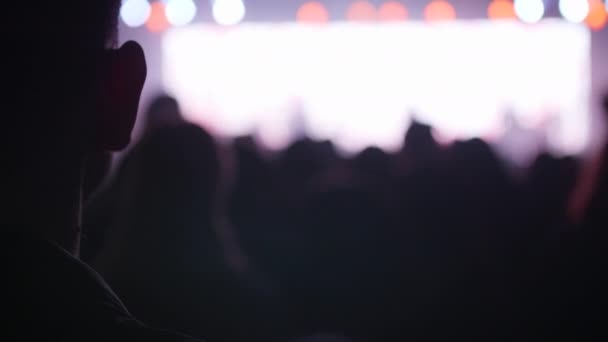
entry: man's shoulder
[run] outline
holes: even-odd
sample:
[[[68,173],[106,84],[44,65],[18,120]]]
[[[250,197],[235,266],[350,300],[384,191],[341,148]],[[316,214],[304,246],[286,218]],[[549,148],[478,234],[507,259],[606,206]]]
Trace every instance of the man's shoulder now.
[[[48,241],[24,235],[13,234],[2,249],[2,260],[5,278],[11,293],[9,308],[13,313],[17,323],[27,322],[28,325],[61,334],[73,331],[75,327],[86,327],[93,330],[114,324],[118,322],[133,319],[122,303],[98,274],[85,264],[68,253],[60,247]]]
[[[19,327],[20,334],[36,336],[40,334],[58,337],[62,340],[120,341],[124,340],[149,341],[188,341],[187,337],[151,329],[135,319],[99,274],[90,267],[51,242],[21,235],[11,236],[2,250],[2,261],[9,290],[10,298],[7,308],[14,320],[14,327]]]

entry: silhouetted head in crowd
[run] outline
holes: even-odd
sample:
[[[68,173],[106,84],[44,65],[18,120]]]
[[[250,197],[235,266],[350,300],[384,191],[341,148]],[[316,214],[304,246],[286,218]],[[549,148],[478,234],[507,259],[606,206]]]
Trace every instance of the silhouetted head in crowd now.
[[[92,183],[100,180],[108,151],[122,150],[129,142],[141,92],[146,75],[146,68],[143,50],[137,43],[129,42],[116,49],[119,0],[73,1],[39,2],[34,4],[21,1],[7,3],[4,9],[7,14],[3,25],[13,28],[5,38],[2,56],[4,90],[2,94],[3,108],[11,108],[3,117],[3,157],[8,169],[8,177],[4,178],[2,223],[11,229],[51,239],[73,253],[77,250],[79,235],[78,229],[83,183],[88,183],[87,189],[93,189]],[[87,166],[95,166],[93,173]]]
[[[153,99],[149,105],[145,116],[146,123],[145,132],[149,133],[163,127],[168,127],[178,125],[184,122],[179,105],[175,98],[165,95],[160,95]]]
[[[578,164],[574,158],[556,158],[547,153],[542,153],[535,160],[529,172],[529,178],[530,188],[533,196],[538,196],[533,198],[536,211],[540,215],[552,215],[556,219],[562,219],[565,212],[568,197],[574,187],[578,171]],[[543,217],[545,223],[548,217]]]
[[[130,164],[124,171],[127,178],[124,186],[131,187],[128,206],[133,209],[129,216],[144,229],[152,228],[167,229],[209,224],[214,211],[220,185],[220,163],[216,145],[212,137],[200,127],[188,124],[168,127],[157,130],[141,143],[135,151]]]
[[[489,145],[484,141],[478,138],[456,142],[451,146],[449,160],[450,164],[449,177],[453,185],[457,186],[454,192],[469,200],[476,199],[481,204],[485,205],[498,200],[504,200],[510,187],[510,181],[506,170]],[[471,186],[473,181],[480,186]]]
[[[365,177],[385,177],[389,175],[391,164],[390,156],[383,150],[377,147],[369,147],[365,149],[354,158],[354,166],[361,175]]]
[[[295,182],[293,185],[300,184],[304,184],[310,181],[328,167],[328,164],[331,163],[333,156],[333,146],[331,143],[314,141],[308,138],[293,142],[281,155],[279,162],[282,175]]]
[[[438,148],[438,145],[432,134],[432,127],[414,120],[407,131],[404,141],[403,151],[407,158],[414,162],[423,162],[431,160],[434,158]]]
[[[409,145],[410,147],[419,148],[428,148],[435,145],[435,142],[431,132],[431,126],[414,120],[411,124],[406,133],[405,140],[405,146]]]

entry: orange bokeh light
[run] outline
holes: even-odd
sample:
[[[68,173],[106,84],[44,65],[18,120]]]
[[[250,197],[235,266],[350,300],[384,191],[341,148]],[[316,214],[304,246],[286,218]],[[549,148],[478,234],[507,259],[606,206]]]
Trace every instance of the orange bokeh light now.
[[[510,0],[493,0],[490,4],[488,8],[488,17],[495,20],[506,19],[516,19],[517,17],[514,6],[513,2]]]
[[[169,27],[169,23],[166,17],[165,10],[165,6],[162,2],[158,1],[151,4],[151,9],[149,17],[146,22],[146,26],[149,31],[154,32],[161,32],[165,30]]]
[[[376,9],[373,4],[368,1],[362,0],[357,0],[350,5],[347,11],[346,16],[347,19],[353,21],[370,21],[376,19]]]
[[[296,15],[297,21],[301,22],[305,22],[322,23],[328,22],[329,18],[329,14],[327,10],[324,5],[319,2],[313,1],[304,4],[299,8]]]
[[[387,1],[379,8],[378,13],[378,19],[388,21],[393,21],[406,20],[408,17],[408,11],[404,5],[397,1]]]
[[[454,20],[456,17],[456,12],[454,8],[448,1],[442,0],[434,0],[427,5],[424,11],[424,15],[426,20],[431,21],[443,21]]]
[[[604,3],[600,0],[589,0],[590,8],[589,14],[585,20],[585,22],[593,31],[598,31],[605,27],[608,22],[608,14]]]

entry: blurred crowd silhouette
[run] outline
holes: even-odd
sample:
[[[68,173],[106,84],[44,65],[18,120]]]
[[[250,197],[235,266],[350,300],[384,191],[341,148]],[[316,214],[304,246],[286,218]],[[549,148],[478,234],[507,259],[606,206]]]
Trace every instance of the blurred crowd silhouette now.
[[[405,135],[402,150],[392,154],[371,146],[353,157],[341,156],[329,141],[314,141],[303,137],[279,153],[268,153],[250,137],[238,137],[225,147],[202,128],[182,119],[176,100],[162,95],[149,106],[143,139],[125,157],[111,181],[88,204],[85,216],[82,258],[100,272],[136,317],[151,325],[217,341],[364,341],[533,340],[601,333],[605,318],[603,301],[607,235],[608,156],[606,147],[591,169],[576,158],[541,153],[517,178],[489,144],[477,138],[441,146],[433,137],[431,127],[414,121]],[[608,115],[608,97],[603,106]]]
[[[414,122],[406,134],[402,150],[393,154],[371,147],[351,158],[340,155],[330,141],[315,141],[302,137],[280,153],[268,153],[250,137],[239,137],[228,145],[182,117],[176,100],[164,95],[153,101],[147,112],[143,137],[131,148],[104,187],[98,189],[110,169],[111,153],[129,147],[148,70],[143,47],[131,40],[119,46],[118,21],[120,0],[5,2],[6,49],[0,55],[3,71],[1,155],[3,168],[0,225],[2,230],[3,312],[2,341],[195,341],[190,335],[213,341],[497,341],[606,340],[606,268],[608,237],[608,144],[590,165],[575,158],[540,154],[528,169],[514,172],[484,140],[474,139],[442,145],[433,140],[432,127]],[[608,96],[602,106],[608,120]]]

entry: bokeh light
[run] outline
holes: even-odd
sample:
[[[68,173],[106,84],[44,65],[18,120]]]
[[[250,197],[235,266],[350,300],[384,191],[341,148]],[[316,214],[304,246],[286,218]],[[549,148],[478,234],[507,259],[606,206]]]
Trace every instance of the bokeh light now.
[[[347,10],[346,14],[346,18],[351,21],[370,21],[376,19],[376,9],[374,5],[368,1],[364,0],[357,0],[350,5]]]
[[[245,16],[246,12],[245,5],[242,0],[215,0],[213,4],[213,16],[216,22],[221,25],[228,26],[235,25],[241,22]]]
[[[559,5],[559,10],[562,16],[567,20],[574,23],[579,23],[583,22],[588,15],[590,7],[588,0],[560,0]]]
[[[151,6],[147,0],[125,0],[120,9],[120,16],[122,20],[127,26],[132,27],[137,27],[141,26],[146,23],[150,15],[151,11]]]
[[[381,5],[378,11],[378,19],[388,21],[395,21],[406,20],[408,17],[408,12],[405,6],[401,3],[397,1],[387,1]]]
[[[165,30],[169,27],[169,23],[166,16],[165,9],[165,5],[161,2],[155,2],[151,4],[151,9],[150,14],[146,22],[146,26],[149,31],[157,33]]]
[[[543,17],[545,13],[545,6],[543,0],[515,0],[514,5],[516,14],[521,21],[525,23],[536,23],[540,21]]]
[[[182,26],[188,24],[193,20],[196,15],[197,9],[195,4],[193,0],[168,0],[166,4],[166,16],[169,23],[175,26]]]
[[[494,20],[509,19],[513,19],[517,18],[512,0],[493,0],[490,4],[488,8],[488,17]]]
[[[599,0],[589,0],[590,9],[589,14],[585,20],[585,22],[592,30],[597,31],[601,30],[607,25],[608,21],[608,15],[607,10],[604,4]]]
[[[304,4],[299,8],[296,15],[297,21],[302,22],[326,23],[329,19],[329,14],[327,10],[323,4],[316,1],[312,1]]]
[[[442,0],[434,0],[427,5],[424,11],[424,16],[427,21],[445,21],[454,20],[456,17],[456,12],[454,8],[448,1]]]

